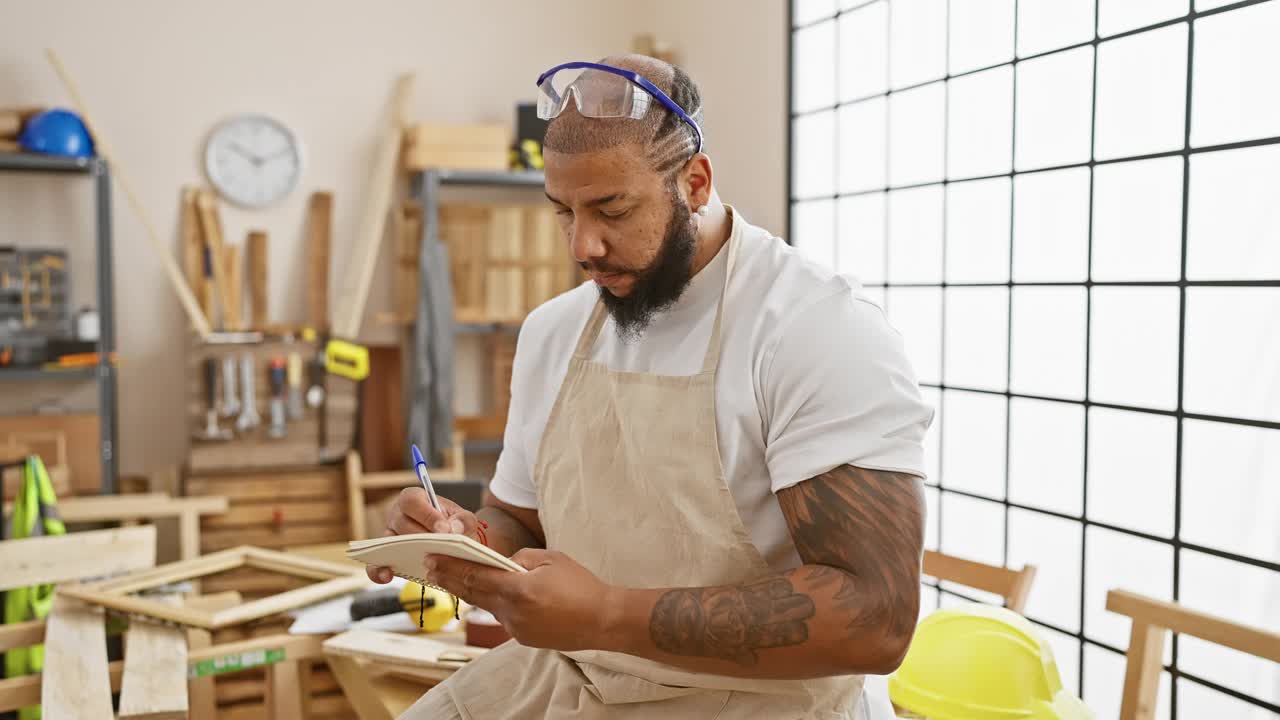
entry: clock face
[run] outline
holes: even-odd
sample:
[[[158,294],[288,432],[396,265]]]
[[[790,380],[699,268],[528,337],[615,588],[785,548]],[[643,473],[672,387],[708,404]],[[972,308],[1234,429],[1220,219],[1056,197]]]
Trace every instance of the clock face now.
[[[216,127],[209,138],[205,153],[206,173],[217,191],[228,201],[244,207],[257,208],[269,206],[283,199],[299,182],[302,164],[301,149],[294,134],[278,121],[261,115],[246,115],[230,119]]]

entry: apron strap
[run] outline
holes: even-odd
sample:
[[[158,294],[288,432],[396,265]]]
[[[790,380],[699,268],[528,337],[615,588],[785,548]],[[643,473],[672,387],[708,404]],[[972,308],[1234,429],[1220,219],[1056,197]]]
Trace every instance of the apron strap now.
[[[725,249],[728,253],[723,289],[718,305],[711,335],[703,362],[702,373],[713,372],[717,369],[721,350],[721,331],[724,308],[728,292],[729,282],[735,268],[738,249],[741,243],[738,230],[740,226],[735,217],[733,223],[731,233]]]
[[[604,324],[606,317],[606,308],[602,301],[597,299],[587,323],[579,337],[578,341],[573,353],[574,358],[585,361],[590,360],[590,352]]]

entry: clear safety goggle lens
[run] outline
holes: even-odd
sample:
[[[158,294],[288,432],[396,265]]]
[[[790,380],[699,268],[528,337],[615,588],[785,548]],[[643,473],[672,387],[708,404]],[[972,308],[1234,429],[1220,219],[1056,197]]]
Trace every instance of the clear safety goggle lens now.
[[[538,112],[540,119],[550,119],[559,115],[567,105],[571,94],[576,101],[578,112],[585,117],[598,118],[616,118],[625,117],[635,119],[643,117],[649,106],[650,96],[626,78],[602,70],[576,68],[561,70],[546,78],[539,87]]]

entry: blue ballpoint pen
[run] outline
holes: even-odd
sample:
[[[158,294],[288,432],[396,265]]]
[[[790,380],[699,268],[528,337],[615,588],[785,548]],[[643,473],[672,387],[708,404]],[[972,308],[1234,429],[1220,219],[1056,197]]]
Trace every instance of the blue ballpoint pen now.
[[[423,457],[419,449],[416,444],[411,444],[412,457],[417,475],[427,494],[432,507],[439,512],[440,508],[437,497],[427,471],[427,466]]]

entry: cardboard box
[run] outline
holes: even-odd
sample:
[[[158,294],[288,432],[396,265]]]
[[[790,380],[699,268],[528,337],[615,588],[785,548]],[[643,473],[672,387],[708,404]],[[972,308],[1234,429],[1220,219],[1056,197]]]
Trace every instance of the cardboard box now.
[[[509,168],[509,130],[504,126],[488,126],[478,125],[456,126],[432,124],[419,124],[405,131],[402,161],[405,171],[414,172],[436,168],[470,170],[486,170],[503,171]]]

